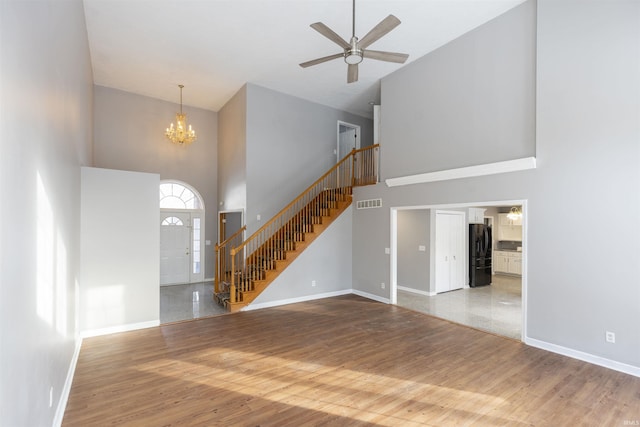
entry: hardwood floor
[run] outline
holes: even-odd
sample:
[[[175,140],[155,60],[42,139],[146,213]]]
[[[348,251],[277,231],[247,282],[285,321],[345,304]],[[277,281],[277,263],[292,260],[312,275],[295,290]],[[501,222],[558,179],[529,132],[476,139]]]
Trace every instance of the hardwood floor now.
[[[526,426],[619,426],[640,421],[640,378],[635,377],[523,345],[515,341],[444,321],[424,314],[350,295],[334,298],[234,314],[84,340],[64,419],[64,426],[130,425],[134,426],[221,425],[225,426],[346,425],[416,426],[421,425]]]

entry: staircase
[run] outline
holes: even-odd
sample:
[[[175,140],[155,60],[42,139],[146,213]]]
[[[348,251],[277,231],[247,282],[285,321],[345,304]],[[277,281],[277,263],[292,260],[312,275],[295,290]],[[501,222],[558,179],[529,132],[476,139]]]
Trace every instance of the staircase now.
[[[247,239],[243,240],[245,226],[228,239],[216,246],[216,267],[214,297],[215,301],[232,312],[238,311],[252,302],[283,271],[345,210],[352,204],[352,187],[375,184],[378,179],[378,144],[358,150],[354,150],[326,173],[257,231]]]

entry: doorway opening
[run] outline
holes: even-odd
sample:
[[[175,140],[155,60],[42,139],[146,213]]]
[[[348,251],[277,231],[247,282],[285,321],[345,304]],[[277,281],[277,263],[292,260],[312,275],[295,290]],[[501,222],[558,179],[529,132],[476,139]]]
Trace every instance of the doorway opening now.
[[[337,121],[337,147],[336,152],[337,158],[336,162],[339,162],[354,149],[360,149],[360,126],[341,121]]]
[[[526,319],[527,303],[527,200],[508,200],[506,201],[399,207],[391,207],[390,290],[390,303],[399,305],[483,330],[523,341],[527,333]],[[451,278],[452,263],[438,262],[448,256],[450,262],[452,255],[443,251],[442,247],[450,249],[450,237],[438,245],[439,234],[436,224],[438,216],[442,211],[455,212],[465,217],[462,227],[458,225],[452,227],[462,229],[464,246],[464,286],[445,289],[439,282],[443,278]],[[490,278],[490,286],[470,283],[470,269],[469,240],[472,228],[478,228],[477,223],[494,230],[489,236],[493,261],[490,268],[485,268]],[[519,221],[510,223],[521,233],[517,238],[508,233],[507,227],[500,227],[500,221],[504,222],[509,209],[514,206],[520,207],[522,215]],[[498,257],[504,251],[511,251],[506,255],[512,257],[509,270],[498,264],[504,261]]]
[[[219,211],[219,215],[218,228],[219,231],[218,236],[218,243],[223,242],[235,234],[243,225],[243,210],[232,210],[230,211]]]
[[[160,184],[159,192],[160,202],[160,285],[162,286],[201,282],[204,280],[204,258],[203,254],[205,230],[205,207],[202,197],[194,188],[183,182],[172,180],[163,180]]]

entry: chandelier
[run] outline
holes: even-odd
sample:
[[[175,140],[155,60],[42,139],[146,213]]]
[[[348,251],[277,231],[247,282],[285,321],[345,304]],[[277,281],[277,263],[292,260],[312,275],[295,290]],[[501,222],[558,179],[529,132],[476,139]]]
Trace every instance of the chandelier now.
[[[166,129],[165,135],[171,142],[182,145],[185,144],[189,144],[193,142],[197,139],[196,134],[191,125],[186,125],[186,114],[182,110],[182,90],[185,85],[179,84],[180,92],[180,112],[176,114],[176,125],[171,123],[170,127]]]

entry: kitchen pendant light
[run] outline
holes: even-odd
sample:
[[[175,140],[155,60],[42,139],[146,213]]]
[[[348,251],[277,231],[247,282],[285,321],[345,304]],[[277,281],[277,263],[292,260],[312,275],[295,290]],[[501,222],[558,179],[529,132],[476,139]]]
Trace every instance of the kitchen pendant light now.
[[[507,218],[511,220],[516,220],[521,218],[522,217],[522,213],[519,207],[511,207],[511,208],[508,214],[507,213]]]
[[[172,143],[183,145],[192,143],[197,139],[196,134],[191,125],[187,126],[186,119],[186,114],[182,110],[182,90],[185,85],[179,84],[180,92],[180,112],[176,114],[176,125],[171,123],[170,127],[165,130],[165,135]]]

